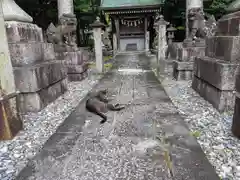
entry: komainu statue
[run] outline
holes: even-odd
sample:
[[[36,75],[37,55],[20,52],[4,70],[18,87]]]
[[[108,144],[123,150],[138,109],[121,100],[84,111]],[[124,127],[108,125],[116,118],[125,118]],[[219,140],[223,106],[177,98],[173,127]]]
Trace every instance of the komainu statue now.
[[[190,9],[188,13],[188,23],[189,33],[187,38],[187,42],[193,44],[194,42],[203,40],[206,36],[206,34],[204,30],[205,24],[204,13],[202,9],[200,8],[192,8],[194,9]]]
[[[212,36],[215,34],[216,30],[216,21],[213,15],[208,18],[208,21],[206,21],[204,17],[204,13],[202,9],[200,8],[192,8],[194,9],[190,9],[188,13],[188,23],[189,33],[187,38],[184,42],[188,44],[194,45],[194,44],[198,43],[198,45],[203,46],[205,45],[205,38],[208,36]]]
[[[56,27],[52,22],[48,27],[46,32],[47,42],[50,43],[62,45],[63,43],[63,38],[61,34],[61,31],[60,26]]]
[[[75,47],[77,47],[76,40],[76,30],[77,20],[75,16],[76,15],[68,14],[64,14],[60,17],[59,22],[60,22],[59,25],[55,26],[51,23],[48,28],[46,32],[47,40],[47,42],[60,45],[65,45]]]

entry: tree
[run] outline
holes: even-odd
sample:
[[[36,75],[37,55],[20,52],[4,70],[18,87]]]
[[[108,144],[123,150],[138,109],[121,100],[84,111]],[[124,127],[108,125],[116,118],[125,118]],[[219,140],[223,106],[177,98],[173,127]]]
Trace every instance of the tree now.
[[[57,1],[49,0],[15,0],[18,5],[31,16],[33,17],[34,23],[35,23],[44,29],[46,29],[51,22],[56,23],[57,23],[58,18],[57,17]]]
[[[229,4],[233,2],[235,0],[213,0],[213,1],[209,8],[205,10],[210,14],[213,14],[217,20],[218,19],[221,18],[226,12],[226,10],[225,10],[229,5]]]

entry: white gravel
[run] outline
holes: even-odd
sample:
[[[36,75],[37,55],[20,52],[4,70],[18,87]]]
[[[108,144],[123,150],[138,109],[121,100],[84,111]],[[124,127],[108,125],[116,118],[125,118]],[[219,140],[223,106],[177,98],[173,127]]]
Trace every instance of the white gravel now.
[[[50,104],[40,112],[36,113],[30,113],[23,117],[24,128],[13,140],[9,141],[0,142],[0,180],[12,180],[24,167],[27,163],[29,159],[36,155],[42,147],[49,138],[56,130],[62,122],[66,119],[79,103],[99,80],[100,76],[91,75],[86,79],[80,82],[69,82],[69,89],[66,93]]]
[[[228,112],[223,114],[219,114],[217,110],[213,108],[213,106],[198,95],[191,87],[191,81],[176,81],[169,77],[165,77],[162,81],[165,90],[181,114],[184,118],[190,129],[193,133],[198,134],[197,138],[199,143],[204,151],[207,157],[214,167],[221,178],[225,178],[229,180],[240,180],[240,141],[231,134],[231,128],[232,118],[233,112]]]

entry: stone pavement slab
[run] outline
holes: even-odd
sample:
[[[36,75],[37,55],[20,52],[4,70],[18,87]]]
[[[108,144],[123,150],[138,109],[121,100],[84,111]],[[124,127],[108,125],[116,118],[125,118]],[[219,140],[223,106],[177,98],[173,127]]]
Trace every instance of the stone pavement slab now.
[[[196,140],[190,133],[188,128],[171,101],[166,94],[158,80],[150,69],[150,64],[147,58],[142,54],[131,54],[125,55],[123,54],[116,57],[116,62],[113,67],[113,71],[108,72],[94,89],[108,88],[115,102],[127,104],[126,109],[119,112],[107,112],[108,120],[105,124],[100,124],[100,118],[86,111],[85,108],[86,97],[58,129],[54,135],[48,140],[41,151],[27,165],[15,180],[88,180],[92,179],[105,180],[142,180],[166,180],[170,179],[179,180],[215,180],[219,179],[214,169],[208,161]]]

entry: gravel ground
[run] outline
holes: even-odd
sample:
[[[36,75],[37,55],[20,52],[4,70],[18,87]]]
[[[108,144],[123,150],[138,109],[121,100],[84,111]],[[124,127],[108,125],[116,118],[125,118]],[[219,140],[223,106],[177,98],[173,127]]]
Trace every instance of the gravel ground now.
[[[183,116],[191,131],[196,138],[207,156],[207,157],[214,167],[221,178],[225,178],[231,180],[240,180],[240,141],[231,134],[231,125],[233,112],[228,112],[223,114],[219,114],[217,110],[210,104],[198,95],[191,87],[191,81],[176,81],[169,77],[167,77],[161,80],[166,92],[180,112]]]
[[[88,78],[80,82],[69,82],[69,91],[67,92],[40,112],[36,113],[31,113],[23,117],[24,126],[24,130],[22,131],[11,141],[0,142],[0,180],[12,180],[21,170],[25,166],[29,159],[36,155],[42,147],[43,145],[56,130],[61,123],[65,120],[80,102],[98,81],[101,76],[91,75]]]

